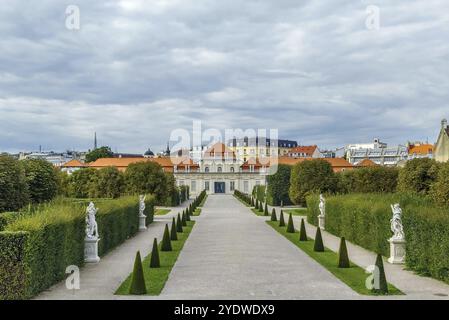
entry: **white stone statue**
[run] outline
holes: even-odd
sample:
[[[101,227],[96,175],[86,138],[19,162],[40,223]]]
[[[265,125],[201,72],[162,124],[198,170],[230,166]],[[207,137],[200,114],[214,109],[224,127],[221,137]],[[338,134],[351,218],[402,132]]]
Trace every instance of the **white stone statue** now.
[[[323,218],[325,215],[325,199],[323,195],[321,193],[319,197],[320,199],[319,207],[320,213],[320,214]]]
[[[140,195],[139,198],[139,216],[145,216],[144,213],[146,207],[145,204],[146,195]]]
[[[96,210],[94,203],[90,202],[86,210],[87,215],[86,218],[86,237],[90,239],[97,239],[99,235],[98,234],[98,226],[96,220],[96,214],[98,210],[97,208]]]
[[[393,233],[393,237],[390,239],[395,240],[405,240],[405,236],[404,234],[402,222],[402,209],[401,209],[399,204],[397,203],[398,204],[391,205],[392,213],[393,211],[393,216],[391,220],[390,219],[391,226],[391,230]]]

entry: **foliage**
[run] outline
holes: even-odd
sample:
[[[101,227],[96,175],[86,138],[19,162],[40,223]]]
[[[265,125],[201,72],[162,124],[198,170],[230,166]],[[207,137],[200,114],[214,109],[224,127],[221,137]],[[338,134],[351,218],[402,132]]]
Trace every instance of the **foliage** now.
[[[284,214],[282,209],[280,212],[279,227],[284,227],[285,225]]]
[[[139,162],[137,163],[133,163],[129,165],[125,172],[126,191],[131,194],[145,194],[149,193],[155,195],[157,204],[163,204],[167,197],[168,193],[168,185],[167,181],[169,176],[165,174],[162,167],[158,163],[152,162]]]
[[[405,167],[401,168],[399,172],[398,183],[397,191],[402,192],[411,192],[421,194],[428,194],[432,184],[436,181],[438,173],[438,164],[435,160],[427,158],[418,158],[406,162]]]
[[[370,167],[360,168],[353,170],[349,170],[338,173],[336,176],[338,180],[338,191],[341,193],[370,193],[375,192],[388,193],[395,192],[397,188],[398,178],[398,168],[377,166],[375,167]]]
[[[123,173],[119,171],[116,167],[107,167],[101,169],[96,172],[96,176],[95,185],[91,187],[90,197],[97,198],[118,198],[124,191],[125,186]]]
[[[302,217],[301,221],[300,230],[300,234],[299,241],[308,241],[308,239],[305,226],[304,220]]]
[[[437,178],[435,182],[431,187],[430,194],[434,202],[439,205],[449,207],[449,162],[445,162],[447,163],[442,164],[438,172]]]
[[[339,253],[338,266],[340,268],[349,268],[350,266],[350,260],[349,260],[347,248],[345,238],[341,236],[339,250],[338,255]]]
[[[140,251],[137,251],[134,264],[131,283],[129,291],[130,294],[135,295],[142,295],[147,293],[144,276],[141,257],[140,255]]]
[[[293,224],[292,214],[289,214],[289,218],[288,220],[286,232],[289,233],[295,233],[294,222]]]
[[[56,170],[50,162],[42,159],[27,159],[20,162],[24,170],[26,180],[31,202],[38,203],[51,200],[57,195],[58,189],[58,179]]]
[[[180,216],[180,214],[178,213],[176,222],[177,232],[181,233],[183,232],[182,223]]]
[[[177,239],[178,241],[177,232],[177,227],[176,222],[174,217],[173,216],[172,221],[170,232],[170,240],[176,241]]]
[[[157,238],[154,238],[153,245],[151,253],[150,266],[150,268],[160,268],[160,260],[158,246],[157,242]]]
[[[168,227],[168,224],[165,225],[165,227],[162,242],[161,247],[161,251],[172,251],[172,248],[170,239],[170,235]]]
[[[378,287],[377,289],[375,285],[372,290],[377,293],[382,294],[388,294],[388,284],[386,278],[383,262],[381,254],[377,254],[375,265],[377,267],[378,273]],[[375,279],[375,283],[377,282]]]
[[[284,165],[280,164],[282,165],[278,165],[277,171],[273,174],[268,176],[267,179],[268,184],[267,187],[267,201],[269,205],[274,206],[286,205],[290,205],[291,203],[289,195],[290,181],[292,166],[288,165]]]
[[[0,212],[9,211],[15,211],[26,205],[29,201],[29,193],[24,171],[20,165],[18,160],[16,160],[9,156],[1,155],[0,158]]]
[[[314,243],[314,251],[317,252],[324,252],[324,246],[322,238],[321,231],[319,227],[316,228],[316,233]]]
[[[312,160],[308,160],[298,163],[293,166],[290,179],[290,183],[289,196],[293,203],[304,205],[306,201],[305,196],[312,192],[333,192],[336,188],[336,178],[330,163],[321,159],[314,159]]]
[[[96,161],[97,159],[104,158],[109,158],[113,156],[113,153],[110,147],[106,146],[102,146],[102,147],[94,149],[86,154],[85,158],[88,163]]]
[[[97,170],[93,168],[83,168],[76,171],[71,174],[69,183],[68,192],[70,197],[77,198],[88,198],[95,194],[95,192],[97,181]]]
[[[272,208],[272,210],[271,219],[269,220],[273,221],[277,221],[277,217],[275,208]]]

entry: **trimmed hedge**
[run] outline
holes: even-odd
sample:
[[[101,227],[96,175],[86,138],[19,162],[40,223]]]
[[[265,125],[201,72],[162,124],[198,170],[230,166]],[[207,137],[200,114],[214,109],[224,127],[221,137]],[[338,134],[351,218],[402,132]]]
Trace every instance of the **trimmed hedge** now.
[[[263,202],[265,202],[265,186],[263,185],[255,185],[252,192],[253,197],[254,197],[260,201]]]
[[[390,220],[392,216],[390,204],[399,203],[403,210],[403,222],[405,235],[407,243],[406,254],[406,267],[421,274],[442,280],[449,283],[449,223],[449,209],[437,207],[427,198],[415,195],[398,193],[396,194],[357,194],[330,196],[326,198],[326,231],[350,241],[367,249],[381,254],[385,256],[389,256],[389,244],[387,240],[393,235],[390,229]],[[318,207],[319,199],[318,195],[307,196],[308,214],[308,222],[317,225]]]
[[[392,167],[387,167],[378,166],[374,167],[359,168],[354,170],[348,170],[336,174],[337,180],[337,190],[341,193],[373,193],[377,192],[388,193],[395,192],[397,188],[399,169]]]
[[[43,206],[31,214],[23,215],[4,227],[5,231],[0,233],[0,258],[1,266],[8,266],[5,272],[1,271],[0,299],[23,299],[30,298],[65,278],[65,270],[68,265],[76,265],[80,267],[84,264],[85,213],[86,207],[86,201],[76,202],[65,200],[58,200]],[[138,232],[138,198],[134,196],[111,200],[98,200],[94,202],[98,209],[97,218],[100,238],[99,245],[99,256],[103,255]],[[153,220],[154,206],[154,197],[148,196],[146,202],[146,214],[148,218],[147,222]]]

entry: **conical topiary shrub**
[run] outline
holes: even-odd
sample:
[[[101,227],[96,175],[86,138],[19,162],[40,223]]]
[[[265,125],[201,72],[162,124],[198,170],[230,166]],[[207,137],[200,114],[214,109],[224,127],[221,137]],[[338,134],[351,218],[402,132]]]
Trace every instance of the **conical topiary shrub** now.
[[[129,290],[129,294],[136,295],[142,295],[147,293],[146,288],[143,270],[141,258],[140,253],[141,252],[137,251],[135,259],[134,265],[131,282]]]
[[[264,210],[262,201],[259,201],[259,212],[263,212],[263,210]]]
[[[286,232],[289,233],[294,233],[295,231],[294,225],[292,217],[292,215],[290,212],[287,226],[287,228]]]
[[[267,203],[265,202],[264,212],[264,216],[268,216],[269,215]]]
[[[258,198],[257,200],[256,198],[255,203],[255,209],[258,210],[259,208]]]
[[[159,252],[156,238],[154,238],[150,261],[150,268],[160,268],[160,263]]]
[[[182,226],[187,226],[187,222],[186,217],[184,212],[183,212],[181,220],[182,222]]]
[[[314,245],[314,251],[317,252],[324,252],[324,247],[321,232],[319,227],[317,227],[317,228]]]
[[[183,231],[182,225],[182,221],[179,213],[178,212],[176,224],[177,228],[177,232],[178,232],[182,233]]]
[[[174,216],[172,219],[172,223],[170,233],[170,240],[173,240],[174,241],[178,240],[177,233],[177,228]]]
[[[281,210],[280,215],[279,223],[279,227],[284,227],[285,225],[283,210]]]
[[[378,254],[376,258],[375,266],[377,267],[378,273],[375,271],[374,276],[378,276],[378,280],[377,282],[375,278],[374,280],[374,286],[372,290],[374,292],[381,294],[388,294],[388,284],[386,278],[383,262],[381,254]]]
[[[308,239],[305,226],[304,219],[301,219],[300,232],[299,242],[300,241],[308,241]]]
[[[346,243],[345,238],[346,237],[342,237],[340,243],[339,252],[339,256],[338,267],[341,268],[348,268],[350,267],[350,263],[348,255]]]
[[[275,208],[272,208],[271,221],[277,221],[277,217],[276,213]]]
[[[169,231],[168,226],[168,224],[166,224],[163,236],[161,247],[161,251],[172,251],[172,247],[171,244]]]
[[[187,209],[185,213],[186,221],[191,221],[191,218],[190,213]]]
[[[254,207],[254,199],[255,198],[251,197],[251,206]]]

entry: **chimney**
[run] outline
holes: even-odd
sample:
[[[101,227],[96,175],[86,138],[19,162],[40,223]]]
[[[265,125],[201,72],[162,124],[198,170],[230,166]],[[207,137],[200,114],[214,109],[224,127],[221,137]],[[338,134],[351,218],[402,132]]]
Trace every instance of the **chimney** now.
[[[444,119],[441,121],[442,129],[446,129],[447,127],[447,119]]]

